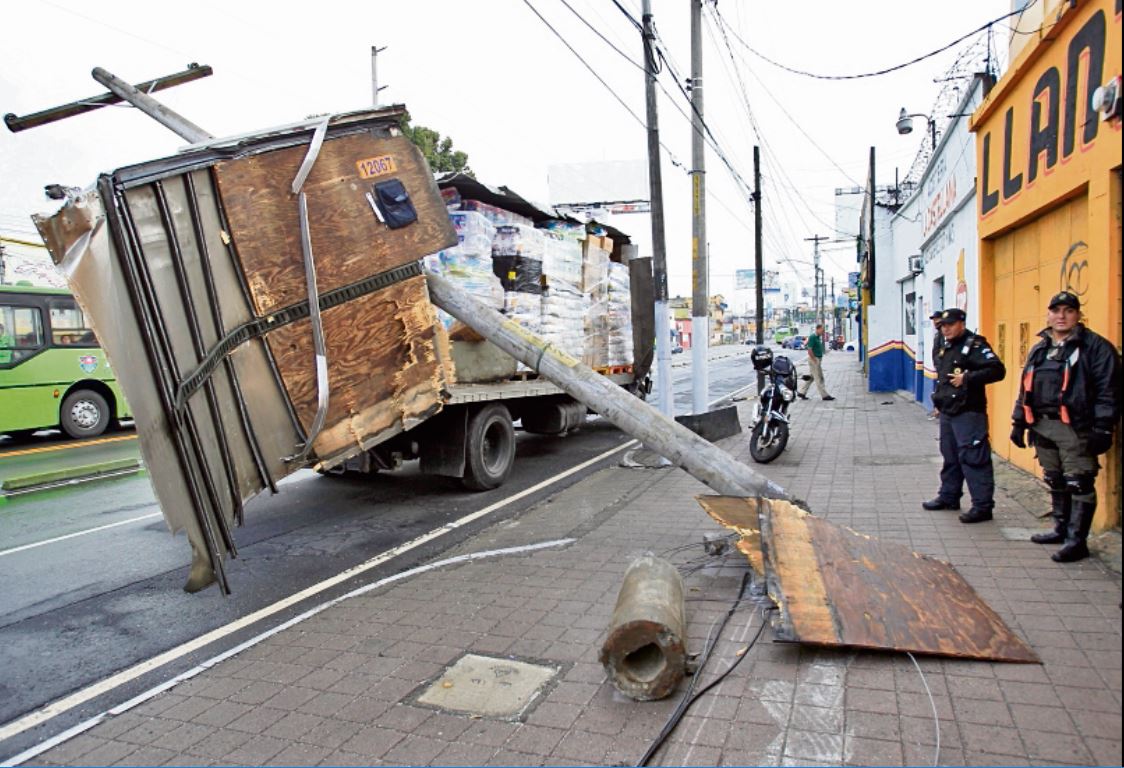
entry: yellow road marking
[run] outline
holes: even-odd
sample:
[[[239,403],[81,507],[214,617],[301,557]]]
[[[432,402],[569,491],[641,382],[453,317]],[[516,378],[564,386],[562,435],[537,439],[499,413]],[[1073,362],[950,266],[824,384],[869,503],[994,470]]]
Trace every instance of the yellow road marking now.
[[[129,435],[98,439],[79,443],[74,443],[55,446],[48,446],[8,452],[0,452],[0,459],[8,457],[35,454],[39,453],[52,452],[88,446],[130,440],[136,440],[138,436],[134,435]]]

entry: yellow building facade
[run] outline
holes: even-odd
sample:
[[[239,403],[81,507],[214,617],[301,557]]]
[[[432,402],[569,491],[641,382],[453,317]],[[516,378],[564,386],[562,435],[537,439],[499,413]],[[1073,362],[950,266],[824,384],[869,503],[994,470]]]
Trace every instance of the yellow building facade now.
[[[1028,353],[1046,323],[1046,301],[1063,288],[1080,295],[1085,324],[1121,349],[1121,117],[1107,117],[1092,106],[1094,89],[1121,76],[1121,0],[1069,0],[1046,4],[1041,26],[1031,31],[1010,67],[972,117],[971,128],[976,134],[981,286],[981,328],[1007,366],[1007,379],[988,388],[993,449],[1019,467],[1040,473],[1031,449],[1018,449],[1006,440],[1020,372]],[[1101,501],[1094,524],[1094,531],[1121,525],[1121,436],[1118,430],[1115,447],[1103,457],[1096,490]]]

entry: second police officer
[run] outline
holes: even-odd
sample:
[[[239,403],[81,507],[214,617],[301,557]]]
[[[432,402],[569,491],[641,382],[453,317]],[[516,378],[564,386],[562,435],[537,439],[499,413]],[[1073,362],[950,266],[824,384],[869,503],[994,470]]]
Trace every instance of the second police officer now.
[[[921,505],[928,510],[958,510],[965,481],[971,497],[972,507],[958,517],[962,523],[977,523],[992,520],[994,504],[994,479],[988,428],[986,385],[1004,379],[1006,372],[1004,364],[995,354],[985,338],[965,329],[966,313],[958,307],[943,310],[938,321],[943,339],[935,354],[937,377],[932,400],[940,416],[940,448],[943,460],[937,497]]]

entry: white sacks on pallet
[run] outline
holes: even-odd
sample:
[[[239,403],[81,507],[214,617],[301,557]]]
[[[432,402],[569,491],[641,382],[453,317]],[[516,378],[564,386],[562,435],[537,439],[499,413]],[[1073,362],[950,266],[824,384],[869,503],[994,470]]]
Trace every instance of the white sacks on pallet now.
[[[424,260],[427,270],[439,273],[454,282],[456,286],[497,310],[504,309],[504,293],[500,280],[493,272],[492,247],[496,227],[478,212],[454,211],[448,214],[458,236],[459,245],[428,256]],[[467,333],[464,325],[442,310],[437,308],[437,316],[453,338]]]
[[[584,321],[590,302],[588,296],[581,292],[582,268],[582,251],[580,243],[574,239],[560,239],[554,236],[548,236],[545,241],[542,274],[544,292],[542,298],[542,320],[541,335],[543,339],[575,358],[581,358],[584,352],[585,332]]]
[[[633,361],[633,346],[631,320],[630,276],[627,265],[611,262],[608,266],[608,293],[606,307],[607,366],[627,365]]]

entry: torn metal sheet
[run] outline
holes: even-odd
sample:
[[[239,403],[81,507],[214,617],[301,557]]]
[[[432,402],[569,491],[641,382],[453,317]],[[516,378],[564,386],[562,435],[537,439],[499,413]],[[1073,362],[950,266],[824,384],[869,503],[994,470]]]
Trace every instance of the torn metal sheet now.
[[[778,639],[820,645],[890,650],[984,660],[1032,663],[1040,661],[1034,651],[1003,622],[951,565],[943,561],[833,525],[788,502],[764,499],[700,496],[700,504],[715,520],[743,535],[739,550],[752,549],[753,534],[759,535],[760,559],[747,555],[754,570],[765,575],[767,590],[779,609]]]

